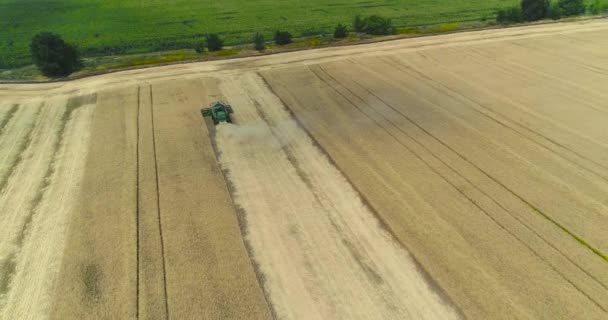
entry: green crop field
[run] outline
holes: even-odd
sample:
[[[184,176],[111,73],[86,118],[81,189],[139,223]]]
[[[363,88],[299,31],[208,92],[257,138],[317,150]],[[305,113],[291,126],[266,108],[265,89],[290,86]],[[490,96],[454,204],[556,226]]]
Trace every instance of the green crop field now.
[[[30,64],[29,43],[32,36],[41,31],[51,31],[62,35],[67,41],[77,44],[86,56],[145,52],[186,48],[199,41],[209,32],[219,32],[229,45],[249,42],[254,31],[262,31],[268,40],[276,29],[291,31],[297,37],[331,32],[336,23],[350,23],[356,14],[377,14],[392,18],[395,26],[414,26],[444,23],[483,20],[493,20],[497,9],[517,4],[518,0],[343,0],[334,1],[306,0],[264,0],[256,1],[234,0],[211,1],[191,0],[0,0],[0,70]]]

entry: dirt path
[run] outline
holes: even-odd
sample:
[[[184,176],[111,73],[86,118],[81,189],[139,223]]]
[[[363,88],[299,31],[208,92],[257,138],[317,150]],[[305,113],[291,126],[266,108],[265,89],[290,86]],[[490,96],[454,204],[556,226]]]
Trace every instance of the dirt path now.
[[[222,81],[221,90],[228,101],[238,106],[237,125],[218,125],[216,139],[221,155],[220,161],[234,187],[235,202],[244,212],[247,228],[247,240],[263,275],[265,288],[279,318],[290,319],[320,318],[351,319],[383,318],[388,319],[443,319],[458,318],[457,314],[426,281],[409,254],[392,239],[342,176],[290,116],[278,99],[269,92],[262,79],[253,74],[243,74],[236,78]]]

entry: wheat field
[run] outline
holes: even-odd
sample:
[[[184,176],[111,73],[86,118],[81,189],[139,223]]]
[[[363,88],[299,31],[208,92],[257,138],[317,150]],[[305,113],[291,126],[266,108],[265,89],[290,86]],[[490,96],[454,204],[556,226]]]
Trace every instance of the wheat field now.
[[[605,319],[608,315],[608,173],[608,44],[606,19],[454,34],[289,53],[276,55],[133,70],[72,81],[41,84],[0,84],[0,319],[244,319],[507,319],[522,318]],[[201,115],[201,110],[217,99],[234,107],[234,123],[215,126]]]

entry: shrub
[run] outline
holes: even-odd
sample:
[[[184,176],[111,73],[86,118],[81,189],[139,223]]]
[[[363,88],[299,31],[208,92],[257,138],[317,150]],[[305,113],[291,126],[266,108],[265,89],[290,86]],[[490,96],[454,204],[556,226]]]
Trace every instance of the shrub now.
[[[557,20],[561,19],[562,15],[562,10],[558,3],[552,2],[549,7],[547,17],[553,20]]]
[[[522,16],[525,21],[534,21],[542,19],[546,17],[548,12],[549,6],[549,0],[521,0],[521,8]]]
[[[402,34],[416,34],[420,31],[415,27],[402,27],[397,30],[397,33]]]
[[[522,22],[523,21],[521,8],[517,7],[511,7],[513,8],[502,9],[497,11],[496,21],[499,23],[504,24],[515,23]]]
[[[274,38],[275,43],[279,45],[284,45],[288,44],[292,42],[292,36],[289,32],[285,31],[276,31]]]
[[[386,18],[376,15],[371,15],[366,20],[366,24],[365,29],[366,33],[374,35],[387,35],[395,33],[395,29],[392,25],[391,19]]]
[[[202,54],[205,50],[205,46],[206,46],[205,42],[202,41],[195,44],[194,48],[197,53]]]
[[[348,30],[346,26],[341,24],[338,24],[335,28],[334,34],[334,38],[340,39],[345,38],[348,36]]]
[[[452,23],[446,23],[439,25],[435,28],[437,32],[446,32],[456,30],[462,25],[458,22],[454,22]]]
[[[264,35],[258,32],[254,35],[253,40],[254,49],[260,51],[261,51],[265,50],[266,46],[265,45]]]
[[[206,39],[207,45],[208,50],[211,52],[222,50],[223,46],[223,40],[216,34],[209,34]]]
[[[365,32],[366,27],[367,23],[365,18],[362,18],[360,15],[356,15],[353,24],[353,28],[355,31],[360,33]]]
[[[315,38],[311,39],[308,43],[309,46],[317,46],[321,45],[321,40],[318,38]]]
[[[52,77],[61,76],[66,76],[78,70],[82,67],[82,62],[79,53],[75,47],[67,43],[58,35],[47,32],[43,32],[34,36],[31,41],[30,50],[33,62],[44,75]]]
[[[585,6],[583,0],[559,0],[558,3],[559,8],[561,9],[561,13],[565,16],[569,16],[580,15],[585,13]]]
[[[223,50],[217,51],[215,54],[215,56],[222,57],[235,55],[239,53],[240,52],[236,49],[225,49]]]

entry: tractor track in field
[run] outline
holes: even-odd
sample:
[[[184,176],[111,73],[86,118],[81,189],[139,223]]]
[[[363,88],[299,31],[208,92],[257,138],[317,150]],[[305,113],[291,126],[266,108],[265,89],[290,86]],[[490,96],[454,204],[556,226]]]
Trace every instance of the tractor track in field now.
[[[549,143],[559,147],[581,158],[592,163],[600,168],[608,170],[608,166],[597,161],[577,151],[534,129],[510,118],[510,116],[502,115],[506,120],[511,122],[525,130],[549,142]],[[604,149],[608,149],[608,147],[596,141],[553,122],[554,121],[533,113],[525,108],[521,103],[513,101],[505,97],[510,105],[514,106],[521,110],[525,113],[541,119],[550,123],[550,124],[563,130],[574,136],[578,136],[578,139],[586,140],[595,145],[603,147]],[[469,80],[444,67],[436,60],[422,53],[418,53],[424,58],[434,62],[434,66],[439,68],[444,72],[458,79],[468,85],[472,86]],[[488,112],[494,114],[495,112],[481,103],[475,103]],[[484,88],[478,88],[488,94],[497,95]],[[422,72],[418,68],[417,72]]]
[[[550,138],[545,136],[531,128],[525,126],[506,118],[502,120],[495,116],[493,111],[487,108],[482,104],[464,95],[460,94],[455,90],[446,85],[432,79],[414,66],[410,64],[406,67],[399,63],[390,63],[396,68],[404,72],[410,71],[425,81],[429,85],[445,93],[445,94],[458,100],[465,101],[474,106],[480,107],[485,112],[473,107],[470,109],[493,122],[497,123],[501,126],[514,132],[528,141],[548,151],[575,166],[585,170],[603,180],[608,182],[608,175],[604,175],[597,171],[567,157],[553,149],[533,139],[514,127],[506,123],[507,121],[520,128],[546,141],[548,144],[553,145],[582,159],[588,161],[601,168],[608,170],[608,166],[601,164],[586,156],[581,154],[576,151],[569,148]],[[386,61],[392,60],[394,61],[398,60],[403,63],[408,63],[396,57],[389,57]]]
[[[608,291],[608,285],[603,283],[593,275],[583,268],[574,260],[563,252],[548,240],[541,234],[528,225],[528,224],[504,206],[496,199],[490,195],[485,191],[474,184],[475,183],[461,173],[438,155],[436,154],[422,143],[418,141],[414,138],[407,134],[406,130],[398,129],[402,132],[407,135],[411,140],[416,142],[419,146],[423,148],[430,154],[449,168],[456,174],[466,181],[469,185],[473,187],[488,198],[492,200],[492,202],[498,206],[512,217],[517,220],[520,224],[533,233],[560,254],[571,263],[601,286]],[[383,101],[383,103],[395,111],[401,113],[392,106]],[[558,153],[552,151],[552,153],[561,158],[565,160],[569,160],[563,157]],[[602,175],[596,174],[597,177],[608,182]],[[413,122],[409,119],[407,120],[418,127],[420,126]],[[506,190],[512,193],[514,192],[503,186],[502,187]],[[568,162],[574,165],[579,165],[575,162],[569,161]],[[532,206],[524,200],[521,201],[529,206]],[[442,142],[433,136],[430,136],[439,142],[442,143]],[[530,208],[535,211],[539,210],[533,207]],[[537,144],[539,147],[545,147],[541,144]],[[606,309],[602,307],[602,310],[607,311]],[[354,92],[351,91],[352,94],[356,96]],[[500,123],[497,119],[494,121]],[[390,118],[386,120],[390,122]],[[521,197],[514,195],[517,197],[521,199]],[[529,141],[535,142],[534,141],[529,139]],[[395,125],[396,129],[399,127]],[[493,118],[487,117],[493,120]],[[525,138],[527,137],[521,135]],[[592,173],[592,171],[588,171]],[[357,98],[361,99],[360,97]],[[600,255],[601,258],[601,252]]]
[[[462,154],[451,147],[446,143],[415,122],[401,111],[397,108],[386,101],[371,90],[354,80],[352,81],[391,109],[395,112],[399,114],[419,129],[459,157],[470,165],[474,167],[480,172],[527,205],[530,209],[540,214],[551,222],[557,227],[572,237],[578,242],[582,239],[565,228],[551,218],[547,216],[520,195],[515,192],[494,178],[488,173]],[[439,157],[421,143],[416,142],[422,147],[447,166],[481,192],[485,194],[482,190],[477,188],[474,184],[445,162]],[[606,256],[597,249],[587,244],[583,245],[608,262]],[[330,75],[319,66],[322,71],[336,83],[341,83]],[[342,86],[354,96],[363,101],[362,98],[357,96],[356,93],[344,86]],[[413,137],[409,136],[406,131],[394,125],[400,131],[405,134],[413,140],[416,141]],[[499,202],[492,197],[486,194],[494,202],[502,207]],[[350,101],[350,99],[338,91],[336,91],[346,99]],[[358,109],[364,114],[365,112],[353,104]],[[513,215],[512,216],[525,225],[525,224]],[[331,88],[335,87],[328,83]],[[472,201],[476,206],[476,202]],[[391,119],[386,120],[390,122]],[[607,287],[602,284],[605,288]]]
[[[140,178],[140,119],[141,97],[141,86],[137,86],[137,91],[136,132],[136,145],[135,149],[136,155],[136,167],[135,198],[135,227],[136,249],[135,257],[136,262],[135,301],[135,318],[140,319],[140,190],[139,186]]]
[[[410,135],[404,130],[392,122],[389,118],[384,118],[396,128],[429,153],[436,159],[442,163],[458,176],[464,180],[472,187],[484,195],[528,230],[534,234],[566,259],[602,287],[608,291],[608,286],[603,283],[593,275],[583,268],[575,261],[563,252],[508,209],[501,204],[500,202],[477,186],[464,175],[423,144]],[[405,145],[400,143],[404,147],[426,164],[429,168],[440,176],[506,232],[512,236],[531,251],[536,257],[545,262],[557,273],[580,292],[592,301],[603,311],[608,312],[598,301],[589,295],[568,278],[522,239],[503,225],[487,211],[480,206],[477,202],[454,184],[446,177],[430,165],[421,157],[416,152]],[[385,105],[392,109],[435,140],[449,149],[464,160],[519,199],[533,210],[552,222],[561,230],[573,237],[576,241],[580,243],[582,239],[565,228],[560,224],[554,221],[522,197],[492,177],[486,172],[454,150],[445,143],[423,128],[392,105],[384,100],[373,92],[362,85],[355,80],[352,81],[375,97]],[[607,259],[601,252],[587,244],[583,243],[583,245],[605,260]],[[353,96],[364,102],[364,100],[345,86],[342,86]],[[323,70],[336,84],[340,82]],[[352,105],[358,109],[363,114],[368,115],[354,103]],[[350,101],[348,97],[339,93],[346,99]],[[392,136],[397,140],[391,133],[387,131],[388,134]],[[329,86],[334,87],[328,83]]]
[[[387,133],[395,139],[401,145],[423,162],[428,168],[434,172],[457,191],[486,216],[499,226],[503,230],[527,248],[539,259],[547,263],[553,270],[590,300],[603,311],[608,312],[596,299],[590,296],[582,289],[548,261],[541,256],[538,252],[515,233],[508,228],[470,196],[447,177],[427,162],[414,150],[405,144],[397,137],[393,135],[390,131],[385,129]],[[467,182],[470,187],[475,189],[489,199],[504,212],[514,219],[518,221],[521,225],[534,234],[575,266],[582,272],[597,282],[599,285],[608,290],[608,287],[591,274],[541,235],[494,198],[478,187],[464,175],[412,136],[389,119],[383,116],[384,120],[390,123],[396,129],[425,150],[460,178]],[[385,105],[401,115],[411,123],[426,133],[426,134],[445,146],[445,143],[440,140],[402,113],[396,108],[356,81],[352,80],[357,85],[375,97]],[[372,118],[346,95],[336,89],[333,84],[324,81],[322,76],[313,70],[313,72],[331,88],[345,99],[352,102],[350,104],[379,126],[384,128],[383,125]],[[364,104],[366,101],[344,85],[339,85]],[[335,83],[340,84],[338,80],[332,76],[320,66],[318,68]],[[506,190],[513,193],[513,191],[501,185]],[[481,171],[482,169],[467,161]],[[514,195],[527,204],[521,197]],[[457,155],[459,155],[456,151],[450,150]],[[381,113],[376,110],[377,114]]]
[[[151,117],[152,139],[154,162],[155,179],[156,197],[158,212],[158,225],[160,240],[160,247],[162,263],[162,273],[164,296],[164,304],[167,319],[170,319],[169,299],[167,291],[167,283],[165,249],[165,242],[163,234],[163,227],[161,209],[159,176],[158,171],[158,161],[156,141],[156,132],[154,112],[154,100],[153,96],[152,85],[150,85],[150,109]]]
[[[410,135],[396,124],[392,123],[390,119],[385,117],[385,120],[392,124],[398,131],[404,134],[410,139],[425,150],[449,169],[460,178],[467,182],[469,186],[475,189],[489,199],[504,212],[516,220],[524,227],[543,241],[571,263],[605,289],[608,290],[608,287],[593,275],[583,268],[575,261],[563,252],[513,213],[494,198],[477,186],[463,174],[429,149],[422,143]],[[447,177],[428,163],[416,152],[403,143],[399,143],[424,163],[434,172],[450,185],[495,223],[504,231],[510,235],[531,251],[540,260],[544,261],[554,271],[602,310],[608,312],[597,300],[589,295],[575,283],[543,257],[523,239],[508,228],[464,191],[455,184]],[[365,89],[372,95],[396,112],[400,114],[411,123],[422,130],[428,135],[440,143],[444,145],[446,144],[428,132],[418,124],[402,113],[393,106],[378,96],[370,90]],[[513,194],[536,211],[537,209],[532,206],[501,183],[501,187]],[[385,127],[377,122],[367,115],[363,110],[354,103],[352,105],[371,120],[377,123],[380,127]],[[345,87],[349,92],[363,102],[364,100],[354,92]],[[387,133],[398,141],[400,140],[387,130]],[[362,88],[366,88],[354,80],[352,81],[356,83]],[[467,161],[470,164],[481,170],[471,162]],[[340,83],[336,79],[332,78],[336,83]],[[344,98],[350,100],[344,94]],[[453,149],[451,151],[458,155]],[[330,77],[329,73],[325,73]]]
[[[415,122],[400,110],[386,101],[376,93],[360,84],[355,80],[351,80],[356,83],[370,94],[399,114],[404,117],[418,128],[455,154],[460,158],[473,166],[487,177],[499,185],[528,206],[532,210],[542,216],[571,237],[582,245],[607,262],[608,262],[608,258],[605,253],[601,252],[601,251],[585,241],[582,237],[569,230],[560,223],[543,212],[522,196],[518,194],[499,181],[460,152],[457,151],[447,143],[443,141],[427,130]],[[334,79],[335,83],[339,83],[338,81]],[[319,68],[323,68],[320,65]]]

